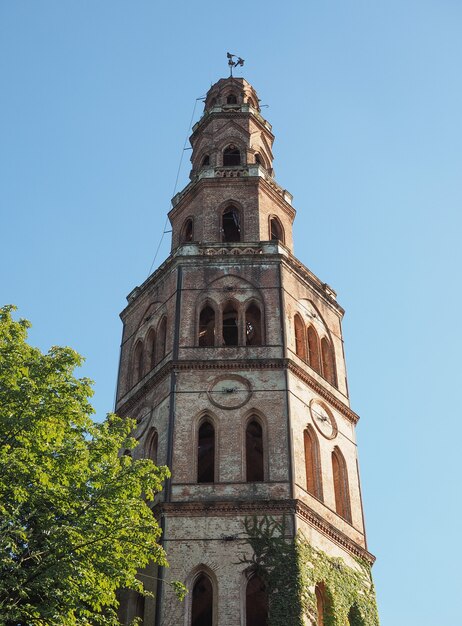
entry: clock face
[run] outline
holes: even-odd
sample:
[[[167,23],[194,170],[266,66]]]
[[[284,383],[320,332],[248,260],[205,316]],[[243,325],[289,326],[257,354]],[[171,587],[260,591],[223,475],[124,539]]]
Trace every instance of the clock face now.
[[[337,426],[334,418],[330,410],[323,404],[318,401],[314,400],[310,404],[310,411],[314,423],[319,432],[325,437],[332,440],[338,433]]]

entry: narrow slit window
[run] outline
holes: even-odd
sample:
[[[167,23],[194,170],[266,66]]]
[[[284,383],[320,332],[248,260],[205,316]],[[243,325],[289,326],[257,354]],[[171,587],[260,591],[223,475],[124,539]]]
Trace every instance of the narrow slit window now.
[[[214,483],[215,459],[215,434],[213,425],[210,422],[206,421],[199,427],[198,446],[198,462],[197,483]]]
[[[199,346],[206,347],[215,346],[215,313],[212,307],[207,306],[202,309],[200,314],[199,325]]]
[[[331,345],[327,338],[323,337],[321,341],[322,368],[322,375],[328,382],[334,386],[336,385],[335,377],[334,360],[333,350]]]
[[[223,242],[233,243],[234,242],[239,242],[241,238],[241,233],[239,215],[238,211],[234,207],[230,207],[223,213],[222,222],[222,234]]]
[[[255,304],[251,304],[246,311],[246,345],[251,345],[258,346],[262,345],[261,311],[259,307]]]
[[[191,626],[213,626],[213,588],[210,579],[202,573],[197,579],[194,585],[192,593]]]
[[[268,626],[268,597],[265,584],[259,576],[255,574],[248,581],[246,589],[246,624],[249,626]]]
[[[241,166],[241,157],[239,149],[236,146],[232,145],[226,148],[223,153],[223,166]]]
[[[325,608],[325,603],[324,592],[321,585],[317,584],[315,588],[316,606],[317,613],[316,626],[324,626],[325,622],[324,620]]]
[[[312,428],[308,427],[304,432],[304,447],[305,455],[306,483],[307,491],[322,501],[323,499],[321,473],[320,463],[319,444],[316,436]]]
[[[166,341],[167,325],[167,321],[166,317],[163,317],[160,323],[158,333],[158,357],[157,362],[159,362],[165,357],[166,351]]]
[[[157,465],[158,447],[158,434],[156,428],[151,428],[146,440],[145,451],[145,458],[152,460]]]
[[[149,331],[147,342],[148,356],[148,361],[151,369],[155,368],[156,360],[156,338],[154,328]]]
[[[237,346],[239,341],[238,318],[238,314],[233,305],[229,304],[223,312],[223,341],[226,346]]]
[[[306,360],[306,352],[305,333],[305,329],[304,324],[300,316],[297,313],[294,318],[295,344],[296,353],[301,359]]]
[[[144,355],[143,344],[140,340],[135,347],[134,360],[134,372],[133,381],[135,385],[138,382],[143,378],[144,372]]]
[[[247,426],[246,433],[246,478],[247,482],[262,482],[264,479],[264,464],[263,441],[263,434],[261,425],[255,420],[251,420]]]

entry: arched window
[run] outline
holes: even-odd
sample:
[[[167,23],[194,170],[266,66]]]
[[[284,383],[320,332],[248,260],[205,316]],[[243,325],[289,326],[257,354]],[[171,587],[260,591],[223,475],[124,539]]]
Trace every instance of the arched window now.
[[[145,448],[145,452],[144,456],[152,461],[157,465],[158,445],[158,434],[156,429],[152,427],[150,430],[146,439]]]
[[[207,305],[201,310],[199,321],[199,346],[206,347],[215,346],[215,312],[211,306]]]
[[[164,316],[159,324],[157,336],[158,336],[158,343],[157,362],[159,362],[165,357],[166,351],[166,340],[167,324],[167,320],[165,316]]]
[[[256,304],[252,304],[246,308],[246,345],[262,345],[261,310]]]
[[[205,574],[201,573],[197,578],[194,584],[192,595],[191,622],[191,626],[213,626],[213,589],[211,581]]]
[[[134,617],[139,619],[138,623],[142,624],[144,623],[145,603],[145,597],[137,592],[136,598],[135,611]]]
[[[237,97],[233,94],[229,94],[227,98],[227,104],[237,104]]]
[[[318,335],[316,331],[312,325],[309,325],[307,330],[308,346],[308,361],[310,365],[316,372],[321,373],[321,369],[319,349],[319,340]]]
[[[364,621],[358,608],[356,604],[354,604],[350,609],[348,615],[348,622],[349,626],[364,626]]]
[[[133,367],[134,365],[133,385],[140,381],[143,377],[144,373],[144,356],[143,343],[140,341],[138,341],[135,348],[134,355],[134,360]]]
[[[335,376],[334,359],[333,348],[327,338],[323,337],[321,341],[322,367],[322,372],[323,376],[328,382],[334,386],[336,385]]]
[[[268,598],[265,585],[261,578],[257,575],[253,574],[248,581],[246,589],[246,622],[247,626],[268,626]]]
[[[276,217],[270,218],[270,239],[280,241],[284,244],[284,231],[281,222]]]
[[[228,302],[223,312],[223,327],[222,332],[224,344],[227,346],[237,346],[239,341],[238,320],[238,314],[233,304]]]
[[[199,429],[197,456],[198,463],[197,468],[197,483],[214,483],[215,465],[215,434],[213,425],[208,421],[204,421]]]
[[[239,149],[234,145],[232,144],[226,148],[223,153],[223,166],[237,166],[241,165],[241,157]]]
[[[241,238],[239,213],[235,207],[231,206],[224,211],[222,218],[222,238],[223,242],[227,242],[231,243],[235,242],[239,242]]]
[[[149,364],[150,369],[154,369],[156,362],[156,338],[154,329],[150,329],[148,334],[146,343],[147,353],[147,361]]]
[[[301,359],[306,360],[306,352],[305,331],[304,324],[300,316],[297,313],[294,318],[295,341],[296,353]]]
[[[305,469],[306,467],[306,481],[307,491],[322,501],[323,499],[322,483],[320,462],[319,443],[312,427],[308,426],[304,433]]]
[[[209,166],[210,164],[210,157],[208,154],[204,156],[202,160],[201,167]]]
[[[193,219],[191,218],[187,218],[184,223],[181,232],[180,239],[180,243],[187,243],[192,241],[193,239]]]
[[[332,464],[335,499],[336,513],[346,520],[351,523],[351,512],[348,480],[347,469],[345,460],[339,448],[335,447],[332,453]]]
[[[263,439],[263,434],[261,425],[255,420],[253,420],[248,423],[246,430],[246,478],[247,482],[260,482],[264,480],[264,462]]]
[[[317,584],[315,588],[316,604],[316,614],[317,612],[316,626],[324,626],[325,622],[324,620],[326,604],[325,599],[324,589],[322,584]]]

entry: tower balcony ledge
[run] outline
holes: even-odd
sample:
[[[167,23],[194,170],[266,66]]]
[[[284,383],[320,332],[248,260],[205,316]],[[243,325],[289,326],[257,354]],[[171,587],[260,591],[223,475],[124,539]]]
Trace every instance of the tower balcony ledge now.
[[[270,133],[272,130],[272,126],[261,114],[256,108],[247,103],[241,104],[230,104],[216,105],[208,110],[207,109],[197,123],[195,123],[192,128],[192,135],[194,135],[201,126],[213,116],[220,114],[236,115],[237,114],[252,114]]]
[[[194,173],[194,176],[190,183],[181,191],[176,194],[171,200],[172,210],[175,209],[182,199],[193,189],[196,184],[205,179],[211,179],[224,178],[228,179],[259,178],[265,180],[278,195],[282,197],[289,206],[292,206],[293,197],[291,193],[281,187],[261,164],[254,163],[249,165],[233,166],[204,167]]]

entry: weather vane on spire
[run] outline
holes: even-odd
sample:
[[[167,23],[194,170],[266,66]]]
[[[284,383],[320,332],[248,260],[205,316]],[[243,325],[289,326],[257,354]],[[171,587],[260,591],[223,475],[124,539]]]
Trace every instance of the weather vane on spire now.
[[[233,75],[233,68],[239,66],[243,66],[244,64],[244,59],[241,58],[236,55],[227,52],[228,63],[230,70],[230,77],[234,76]]]

